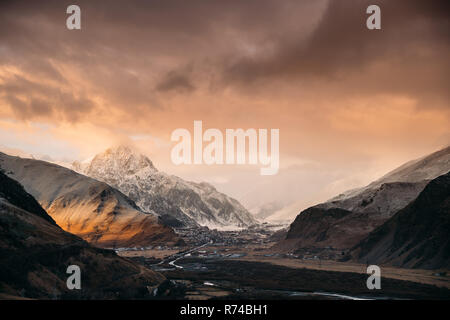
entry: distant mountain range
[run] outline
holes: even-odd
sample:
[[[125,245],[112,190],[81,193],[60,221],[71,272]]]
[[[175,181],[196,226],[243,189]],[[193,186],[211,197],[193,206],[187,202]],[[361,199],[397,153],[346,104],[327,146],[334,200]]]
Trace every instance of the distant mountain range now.
[[[210,184],[189,182],[157,170],[150,159],[130,147],[120,146],[108,150],[83,163],[76,162],[71,165],[77,172],[55,164],[39,160],[16,157],[0,153],[0,169],[5,185],[0,187],[1,207],[5,217],[17,207],[21,210],[32,213],[49,225],[74,234],[94,245],[104,247],[125,247],[159,245],[184,245],[183,241],[177,236],[171,227],[202,226],[221,229],[247,227],[256,223],[255,218],[237,201],[219,192]],[[284,237],[274,246],[275,250],[303,255],[312,253],[327,258],[417,268],[448,268],[450,261],[450,247],[448,236],[450,230],[449,215],[450,146],[429,155],[409,162],[362,188],[350,190],[327,201],[302,211],[291,225],[285,236],[281,233],[276,237]],[[14,185],[7,177],[14,179],[23,186],[24,191]],[[3,218],[14,222],[18,217]],[[9,221],[2,226],[6,231]]]
[[[0,168],[10,177],[22,184],[26,191],[33,196],[61,228],[76,235],[93,244],[104,247],[120,247],[143,246],[162,244],[172,245],[182,243],[171,228],[164,225],[155,215],[143,212],[133,201],[119,191],[104,183],[77,173],[61,166],[43,161],[10,156],[0,152]]]
[[[450,170],[450,146],[444,149],[422,158],[407,163],[365,187],[348,191],[324,203],[308,208],[300,213],[290,227],[285,239],[280,242],[276,247],[282,250],[301,252],[316,250],[334,250],[346,255],[357,246],[376,229],[381,226],[387,221],[391,221],[398,212],[417,199],[426,186],[433,180],[442,175],[447,174]],[[412,221],[405,220],[402,228],[415,230]],[[372,257],[367,246],[363,246],[366,251],[362,250],[360,256]],[[405,262],[405,265],[423,266],[422,262],[414,264]],[[385,257],[384,261],[392,261],[396,260]],[[440,263],[434,263],[434,267]],[[429,232],[435,232],[430,229]]]
[[[256,223],[255,218],[236,200],[218,191],[211,185],[207,183],[198,183],[186,181],[180,178],[157,170],[151,160],[133,148],[122,145],[108,150],[97,155],[91,160],[83,163],[77,162],[73,163],[72,169],[97,180],[102,181],[119,190],[129,197],[143,210],[147,212],[152,212],[159,216],[165,223],[174,227],[191,226],[205,226],[220,229],[238,227],[247,227]]]
[[[106,250],[93,247],[79,237],[62,230],[31,195],[27,193],[19,183],[0,171],[0,299],[32,298],[45,299],[118,299],[143,298],[150,295],[153,289],[165,280],[164,276],[140,266],[129,260],[117,256],[114,251]],[[66,270],[69,265],[76,265],[80,267],[82,272],[82,290],[69,290],[66,285],[67,274]]]

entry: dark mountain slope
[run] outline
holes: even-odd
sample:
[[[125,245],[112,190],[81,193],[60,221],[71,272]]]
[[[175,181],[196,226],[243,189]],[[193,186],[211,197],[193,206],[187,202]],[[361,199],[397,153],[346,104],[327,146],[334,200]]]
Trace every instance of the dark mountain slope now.
[[[369,234],[351,253],[359,262],[366,262],[378,264],[388,263],[396,266],[433,269],[450,267],[450,172],[431,181],[414,201],[406,207],[395,214],[392,218]]]
[[[322,251],[327,251],[332,253],[324,253],[323,257],[334,258],[339,258],[365,238],[372,231],[387,221],[395,214],[416,199],[430,181],[450,171],[450,146],[422,158],[408,162],[365,187],[348,191],[326,202],[307,209],[301,212],[292,224],[286,238],[278,243],[274,248],[283,251],[288,251],[300,253],[313,251],[318,254]]]
[[[56,225],[55,221],[51,218],[39,204],[32,196],[25,192],[24,188],[19,183],[14,180],[7,177],[4,173],[0,171],[0,198],[7,200],[11,204],[21,208],[24,210],[34,214],[46,220],[51,224]]]
[[[26,193],[17,182],[0,172],[1,191],[0,200],[0,297],[58,298],[101,299],[130,298],[142,298],[149,295],[149,288],[159,285],[164,280],[163,276],[116,255],[114,251],[95,248],[80,238],[64,231],[53,222],[32,196]],[[81,270],[81,290],[68,290],[66,284],[67,277],[66,270],[69,265],[78,265]],[[12,199],[13,204],[6,199]]]

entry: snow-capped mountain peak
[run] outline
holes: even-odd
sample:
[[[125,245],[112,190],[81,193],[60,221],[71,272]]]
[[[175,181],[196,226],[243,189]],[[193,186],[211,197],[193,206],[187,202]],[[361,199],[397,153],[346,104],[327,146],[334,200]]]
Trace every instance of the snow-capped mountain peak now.
[[[138,206],[145,211],[152,212],[177,224],[188,225],[200,225],[218,228],[234,226],[239,227],[245,227],[257,222],[253,217],[238,201],[219,192],[211,185],[207,183],[197,183],[186,181],[178,177],[161,172],[156,169],[151,160],[132,147],[126,146],[117,146],[97,155],[89,163],[83,164],[78,162],[73,164],[73,170],[105,182],[121,191],[135,201]]]
[[[104,152],[97,155],[87,164],[86,170],[88,175],[100,173],[105,174],[109,174],[122,176],[127,175],[134,175],[143,170],[152,171],[157,171],[151,160],[144,155],[140,153],[135,149],[129,146],[123,145],[108,149]]]

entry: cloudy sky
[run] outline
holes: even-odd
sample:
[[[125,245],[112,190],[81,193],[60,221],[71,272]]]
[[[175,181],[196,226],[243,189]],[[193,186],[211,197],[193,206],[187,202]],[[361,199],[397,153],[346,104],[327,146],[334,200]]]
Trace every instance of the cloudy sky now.
[[[366,1],[362,0],[188,0],[108,1],[60,1],[0,1],[0,145],[61,160],[83,159],[120,142],[134,143],[150,156],[158,168],[194,180],[206,180],[241,200],[250,208],[273,200],[280,206],[294,205],[294,211],[348,189],[367,183],[404,162],[450,145],[449,69],[449,1],[389,0]],[[193,120],[202,120],[204,128],[280,128],[280,170],[277,176],[259,177],[259,166],[174,166],[170,160],[170,135],[177,127],[192,130]],[[369,4],[378,4],[381,8],[382,30],[366,29],[366,9]],[[74,3],[81,7],[81,30],[68,30],[65,23],[67,6]]]

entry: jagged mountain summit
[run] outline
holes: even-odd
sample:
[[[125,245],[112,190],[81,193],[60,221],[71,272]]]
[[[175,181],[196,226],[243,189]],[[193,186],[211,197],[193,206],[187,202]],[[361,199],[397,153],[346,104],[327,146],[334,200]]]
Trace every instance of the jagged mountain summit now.
[[[324,249],[335,249],[344,252],[356,245],[372,231],[384,223],[400,210],[416,199],[428,183],[433,179],[450,171],[450,146],[420,159],[411,161],[394,170],[363,188],[348,191],[324,203],[309,208],[301,212],[292,224],[285,240],[280,242],[278,247],[288,250],[299,251],[307,248]]]
[[[219,192],[211,185],[207,183],[198,183],[186,181],[180,178],[157,170],[150,159],[133,148],[128,146],[121,145],[107,150],[97,155],[91,161],[84,163],[76,162],[72,165],[74,170],[98,180],[105,182],[121,191],[134,201],[144,211],[156,213],[166,223],[175,227],[188,226],[207,226],[211,228],[219,228],[245,227],[257,223],[253,217],[238,201]]]
[[[63,167],[43,161],[10,156],[0,153],[0,168],[10,177],[22,184],[27,192],[31,194],[40,204],[61,228],[76,235],[93,244],[104,247],[117,247],[146,246],[158,244],[174,244],[180,241],[172,229],[162,224],[156,216],[144,212],[138,208],[134,202],[122,193],[107,184],[85,176]]]
[[[91,299],[144,298],[149,296],[148,288],[156,287],[165,280],[164,276],[119,256],[113,251],[93,247],[80,238],[61,229],[32,196],[26,192],[19,183],[0,172],[0,299],[30,298],[51,299],[61,298],[66,299]],[[66,283],[67,275],[65,271],[68,266],[74,264],[80,266],[83,274],[82,290],[68,290]]]

